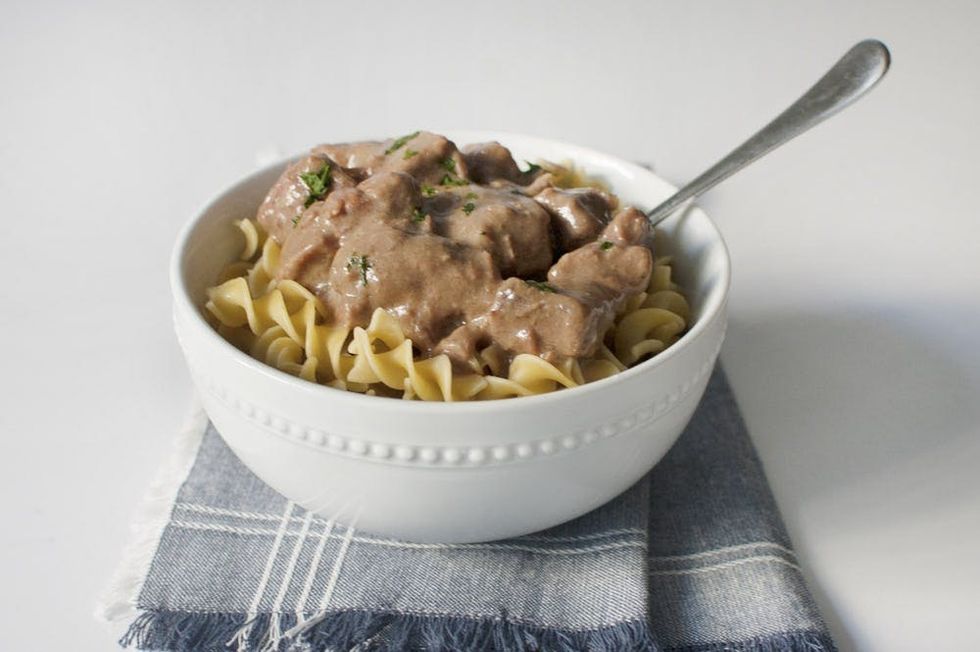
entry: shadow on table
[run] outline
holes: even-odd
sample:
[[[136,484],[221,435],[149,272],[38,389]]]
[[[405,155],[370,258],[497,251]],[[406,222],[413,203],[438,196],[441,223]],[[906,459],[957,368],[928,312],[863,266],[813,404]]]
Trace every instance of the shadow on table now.
[[[967,446],[966,439],[980,420],[980,392],[966,365],[978,355],[970,349],[954,356],[955,342],[945,341],[949,333],[904,319],[894,308],[887,307],[870,307],[857,312],[772,313],[744,314],[732,319],[724,351],[726,366],[756,445],[770,463],[767,473],[778,494],[780,507],[791,532],[801,532],[800,512],[812,501],[854,483],[908,468],[946,448],[948,455]],[[833,596],[809,573],[810,587],[843,651],[857,648]],[[861,505],[856,512],[873,513],[886,524],[907,517],[908,504],[895,501],[878,506]],[[940,313],[948,324],[962,323],[952,309]],[[805,559],[808,555],[806,541],[797,535],[797,545]]]

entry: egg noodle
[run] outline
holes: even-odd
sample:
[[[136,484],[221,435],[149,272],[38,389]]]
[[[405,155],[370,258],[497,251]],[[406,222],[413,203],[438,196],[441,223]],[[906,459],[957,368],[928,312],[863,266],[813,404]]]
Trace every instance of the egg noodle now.
[[[340,389],[376,395],[438,401],[498,399],[551,392],[564,387],[573,387],[619,373],[628,367],[669,347],[684,331],[690,318],[689,304],[671,279],[671,259],[665,256],[655,260],[647,291],[631,298],[616,319],[593,358],[571,359],[556,365],[532,354],[518,354],[509,363],[507,354],[494,344],[480,351],[474,367],[484,369],[484,374],[455,372],[446,354],[425,358],[415,357],[411,340],[405,337],[396,319],[378,307],[366,328],[356,327],[351,330],[330,325],[326,309],[316,296],[295,281],[274,279],[281,247],[250,219],[235,221],[246,241],[239,259],[222,272],[218,285],[207,289],[209,319],[223,337],[255,358],[294,376]]]

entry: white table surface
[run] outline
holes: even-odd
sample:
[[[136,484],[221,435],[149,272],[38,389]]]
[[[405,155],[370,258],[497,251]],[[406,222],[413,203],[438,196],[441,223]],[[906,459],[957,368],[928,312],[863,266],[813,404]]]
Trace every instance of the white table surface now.
[[[798,3],[393,3],[354,10],[355,3],[235,3],[4,3],[0,9],[0,331],[0,507],[5,515],[0,601],[1,648],[15,650],[111,650],[114,642],[90,613],[127,537],[127,522],[189,404],[192,389],[171,330],[166,264],[176,230],[206,198],[268,157],[351,136],[399,134],[420,127],[505,129],[574,141],[652,164],[669,179],[688,179],[774,115],[857,40],[873,35],[889,43],[895,59],[889,78],[868,99],[718,188],[703,202],[727,235],[734,259],[731,325],[722,356],[811,585],[843,650],[975,649],[980,599],[980,170],[979,5],[974,3],[852,2]]]

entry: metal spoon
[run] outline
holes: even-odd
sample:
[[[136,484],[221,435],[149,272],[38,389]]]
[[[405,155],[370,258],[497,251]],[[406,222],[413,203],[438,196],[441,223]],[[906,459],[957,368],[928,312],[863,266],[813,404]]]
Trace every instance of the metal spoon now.
[[[739,170],[851,104],[868,92],[887,72],[890,62],[890,53],[884,44],[876,40],[863,40],[853,47],[809,90],[785,111],[725,157],[647,214],[651,224],[655,225],[667,218],[684,203],[699,196]]]

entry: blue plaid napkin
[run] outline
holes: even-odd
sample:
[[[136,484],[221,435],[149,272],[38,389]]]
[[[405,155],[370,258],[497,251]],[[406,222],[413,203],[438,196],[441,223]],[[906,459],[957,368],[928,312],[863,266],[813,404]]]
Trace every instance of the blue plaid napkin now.
[[[604,507],[552,530],[501,542],[459,545],[406,543],[377,537],[312,514],[273,492],[244,467],[205,420],[185,435],[180,453],[149,502],[146,523],[109,593],[102,615],[130,623],[121,644],[151,650],[488,650],[503,651],[743,650],[750,651],[835,650],[801,576],[799,567],[724,375],[716,371],[693,421],[672,450],[647,478]]]

